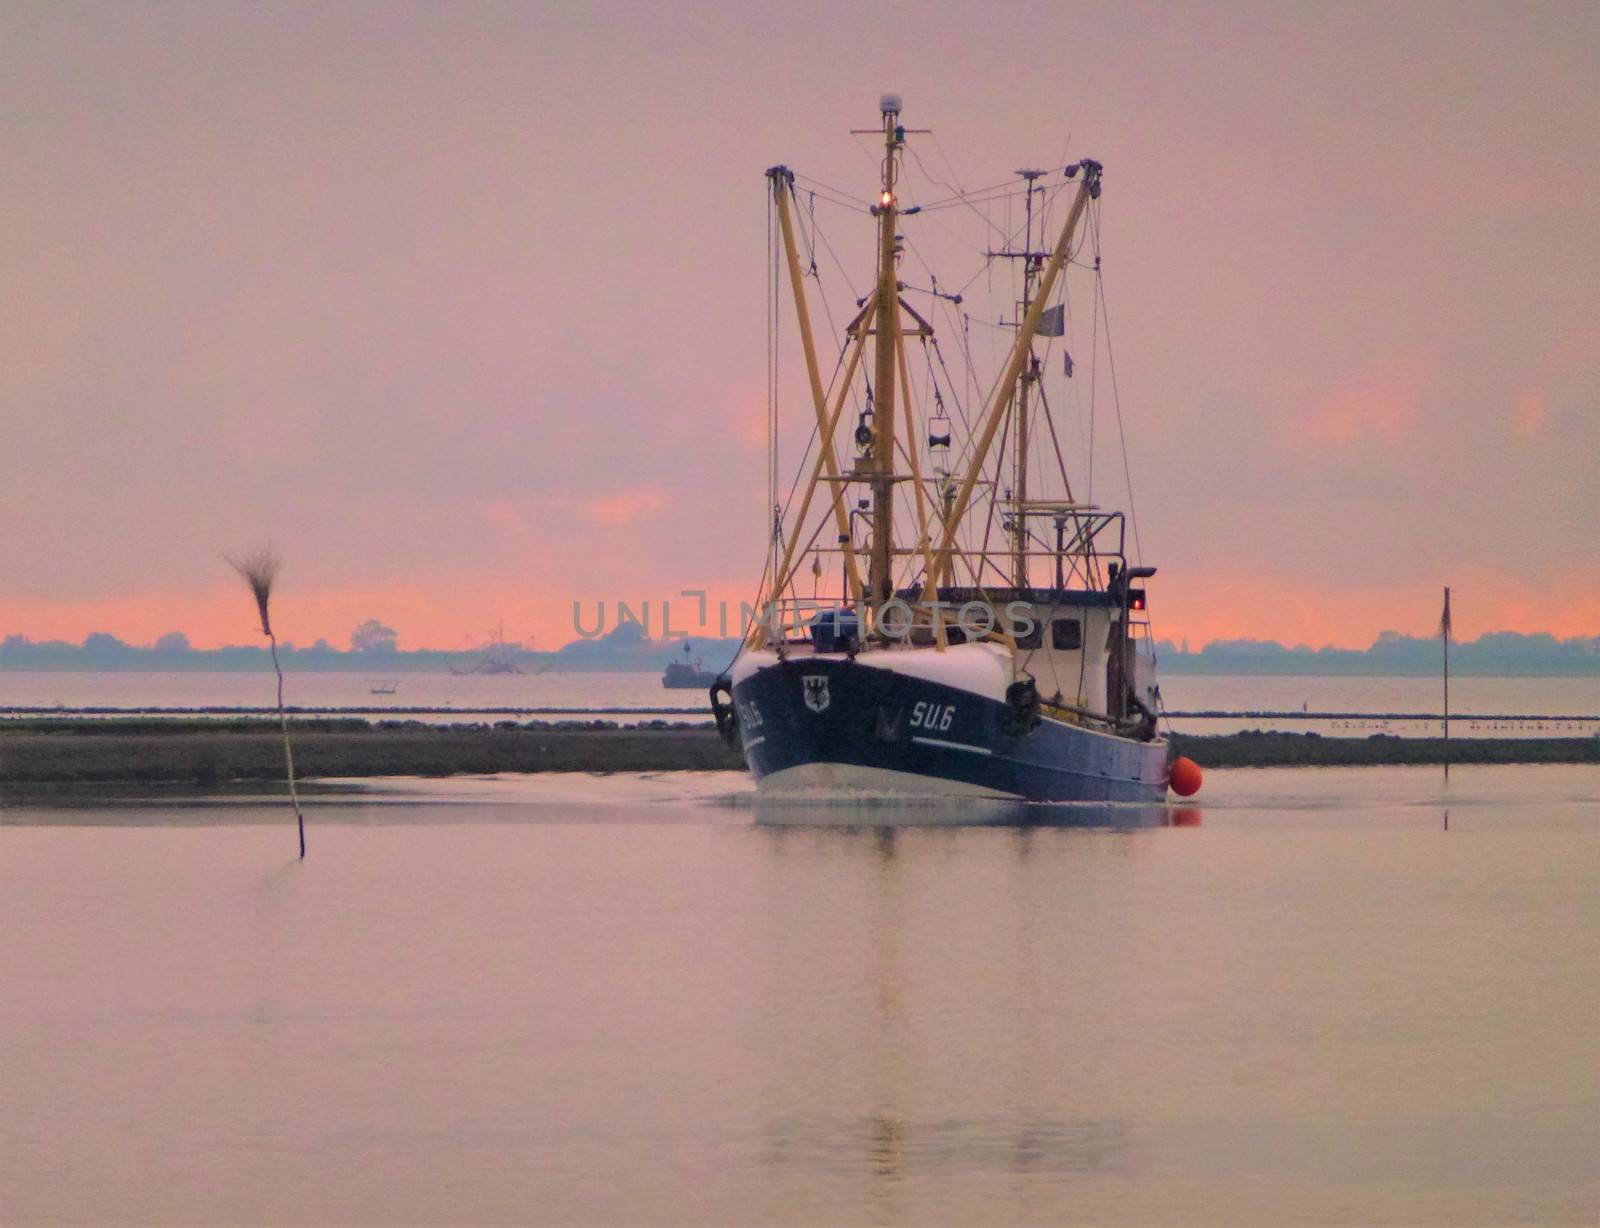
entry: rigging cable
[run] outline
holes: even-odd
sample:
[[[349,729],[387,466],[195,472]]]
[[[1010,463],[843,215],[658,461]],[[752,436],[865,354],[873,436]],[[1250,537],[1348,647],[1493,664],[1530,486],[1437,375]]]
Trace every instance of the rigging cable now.
[[[1087,458],[1086,502],[1092,505],[1094,501],[1093,495],[1097,398],[1098,347],[1098,338],[1100,327],[1100,299],[1098,295],[1094,295],[1091,328],[1090,383],[1089,406],[1089,438]]]
[[[775,568],[782,528],[781,512],[777,503],[778,478],[777,436],[778,394],[779,299],[781,287],[778,263],[777,220],[775,205],[769,182],[767,197],[768,219],[767,237],[768,247],[768,292],[767,296],[768,386],[767,443],[768,458],[767,513],[771,518],[768,540],[769,572]]]
[[[1106,303],[1100,257],[1100,226],[1098,206],[1091,215],[1091,227],[1094,238],[1095,254],[1095,279],[1100,315],[1104,318],[1109,372],[1113,388],[1113,399],[1119,433],[1128,499],[1130,524],[1133,530],[1136,562],[1142,566],[1142,545],[1140,541],[1130,464],[1127,447],[1110,332],[1108,307]]]
[[[1091,232],[1094,236],[1095,258],[1095,282],[1100,313],[1105,319],[1108,368],[1112,383],[1114,408],[1116,414],[1127,492],[1130,525],[1133,531],[1136,564],[1142,567],[1142,543],[1140,538],[1130,464],[1123,420],[1110,330],[1108,306],[1106,302],[1101,263],[1100,212],[1097,206],[1091,214]],[[1156,642],[1152,615],[1146,609],[1144,622],[1152,663],[1156,661]],[[1157,686],[1157,701],[1161,720],[1165,723],[1169,737],[1173,732],[1173,726]]]
[[[796,179],[808,185],[808,190],[815,189],[824,200],[837,206],[859,212],[870,213],[872,207],[869,202],[814,178],[797,172]]]

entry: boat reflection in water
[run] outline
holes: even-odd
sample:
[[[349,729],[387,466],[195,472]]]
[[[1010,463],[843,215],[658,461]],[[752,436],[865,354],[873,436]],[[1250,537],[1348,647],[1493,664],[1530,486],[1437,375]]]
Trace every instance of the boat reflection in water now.
[[[1114,830],[1201,826],[1202,810],[1189,804],[1104,802],[1042,803],[1008,799],[945,799],[863,795],[803,796],[757,794],[751,799],[756,824],[766,826],[869,828],[887,827],[968,826],[1071,828]]]

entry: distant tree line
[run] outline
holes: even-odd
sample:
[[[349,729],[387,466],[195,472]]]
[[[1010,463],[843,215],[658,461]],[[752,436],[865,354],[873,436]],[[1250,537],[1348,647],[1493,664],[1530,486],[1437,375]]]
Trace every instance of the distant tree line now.
[[[63,641],[33,641],[13,633],[0,642],[0,670],[69,671],[169,671],[222,672],[271,670],[271,657],[265,646],[245,645],[205,649],[193,649],[180,631],[162,636],[151,646],[133,645],[105,632],[89,634],[81,645]],[[281,641],[278,649],[286,671],[414,672],[447,669],[447,662],[459,660],[464,654],[433,650],[401,652],[392,643],[359,650],[341,650],[320,638],[308,648]]]
[[[89,634],[80,645],[61,640],[35,641],[13,633],[0,642],[0,670],[121,671],[249,671],[272,668],[270,654],[265,646],[245,645],[196,650],[182,631],[173,631],[159,637],[151,646],[134,645],[104,631]],[[431,650],[400,652],[395,630],[376,619],[366,620],[352,632],[349,651],[340,650],[321,637],[307,648],[285,641],[278,645],[286,667],[302,671],[414,671],[441,670],[462,654]]]
[[[1443,649],[1438,638],[1416,638],[1385,630],[1368,649],[1288,647],[1273,641],[1217,640],[1192,653],[1185,644],[1157,643],[1161,671],[1171,674],[1312,675],[1434,675],[1441,670]],[[196,650],[182,633],[173,631],[147,646],[133,645],[107,633],[91,633],[80,645],[64,641],[35,641],[13,633],[0,642],[0,671],[252,671],[272,668],[266,648],[249,645]],[[1462,675],[1557,676],[1600,676],[1600,636],[1559,639],[1551,635],[1490,632],[1473,641],[1451,644],[1451,672]],[[281,642],[279,649],[286,670],[385,673],[459,671],[479,657],[477,651],[400,650],[394,630],[370,619],[353,633],[351,648],[343,651],[320,638],[307,648]],[[603,637],[573,642],[554,652],[537,652],[514,643],[502,645],[505,653],[525,672],[581,672],[660,671],[671,660],[685,660],[684,640],[651,640],[636,623],[624,623]],[[729,639],[691,640],[692,656],[714,673],[730,664],[740,641]]]
[[[1217,640],[1194,652],[1187,651],[1187,646],[1158,641],[1157,652],[1162,672],[1178,674],[1431,676],[1441,673],[1444,647],[1438,637],[1419,638],[1385,630],[1368,649],[1288,647],[1273,641],[1245,640]],[[1451,673],[1471,676],[1600,676],[1600,636],[1559,639],[1547,633],[1525,634],[1497,630],[1471,641],[1451,643]]]

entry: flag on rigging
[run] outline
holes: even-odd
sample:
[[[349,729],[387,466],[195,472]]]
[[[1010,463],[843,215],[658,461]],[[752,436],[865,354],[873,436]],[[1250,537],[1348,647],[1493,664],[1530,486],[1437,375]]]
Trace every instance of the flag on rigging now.
[[[1065,335],[1065,303],[1047,309],[1041,313],[1035,335],[1047,337],[1060,337]]]
[[[1450,601],[1450,587],[1444,587],[1444,606],[1437,634],[1447,641],[1451,638],[1453,631],[1452,627]]]
[[[1073,372],[1073,362],[1070,353],[1063,351],[1063,362],[1064,376],[1071,379]]]

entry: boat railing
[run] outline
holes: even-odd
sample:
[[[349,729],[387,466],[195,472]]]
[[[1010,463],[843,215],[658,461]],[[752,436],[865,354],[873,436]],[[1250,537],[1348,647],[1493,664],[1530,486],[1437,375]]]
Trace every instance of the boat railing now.
[[[975,584],[994,576],[1017,577],[1019,571],[1035,583],[1051,584],[1059,588],[1077,586],[1099,588],[1109,581],[1112,565],[1126,567],[1126,513],[1063,501],[1032,500],[1021,502],[1001,500],[998,507],[1000,528],[1013,540],[1017,524],[1027,524],[1026,545],[964,547],[958,542],[948,547],[951,572]],[[914,568],[914,561],[928,557],[929,544],[896,544],[889,552],[892,558],[913,563],[912,581],[920,586],[927,571]],[[841,561],[846,553],[859,557],[864,547],[858,543],[825,544],[818,542],[804,552],[820,562],[823,557]],[[942,583],[951,583],[948,573]]]

